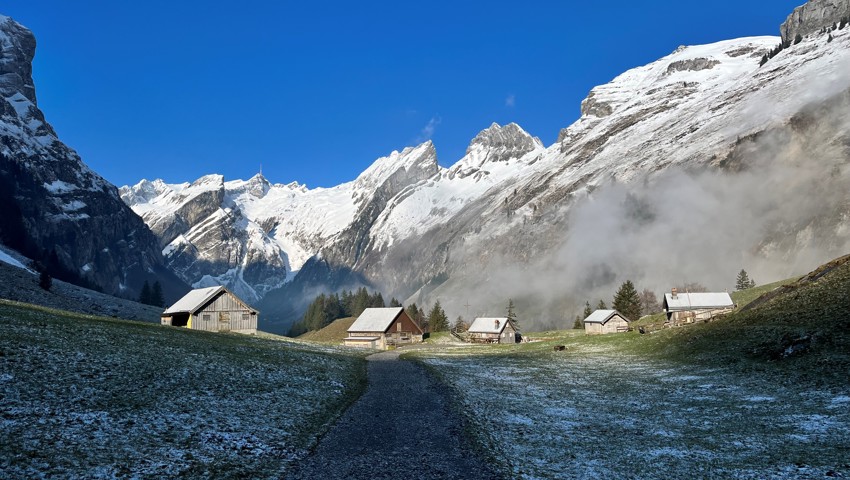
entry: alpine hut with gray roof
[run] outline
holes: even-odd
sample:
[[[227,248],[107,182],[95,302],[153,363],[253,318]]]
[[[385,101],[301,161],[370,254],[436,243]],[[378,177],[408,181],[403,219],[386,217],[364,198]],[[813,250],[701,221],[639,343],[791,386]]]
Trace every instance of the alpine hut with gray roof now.
[[[729,294],[725,292],[719,292],[679,293],[676,288],[672,288],[671,293],[666,293],[663,302],[663,308],[666,313],[667,321],[677,325],[684,323],[692,323],[698,321],[707,321],[719,314],[731,311],[735,306]]]
[[[255,334],[257,330],[258,311],[252,308],[225,288],[220,286],[192,290],[161,314],[161,324],[205,331]]]
[[[514,324],[505,317],[489,318],[489,316],[475,319],[467,331],[469,341],[476,343],[517,343],[517,330]]]
[[[386,349],[391,346],[423,341],[423,331],[408,315],[402,307],[391,307],[389,308],[367,308],[363,312],[347,330],[348,335],[344,340],[344,345],[368,348]]]
[[[598,309],[586,318],[584,320],[585,334],[605,334],[612,333],[627,332],[629,328],[629,324],[630,320],[615,310]]]

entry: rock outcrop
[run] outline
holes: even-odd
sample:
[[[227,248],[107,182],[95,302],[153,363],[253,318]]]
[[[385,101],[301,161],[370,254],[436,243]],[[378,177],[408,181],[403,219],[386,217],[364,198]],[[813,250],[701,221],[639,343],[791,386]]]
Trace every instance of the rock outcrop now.
[[[0,180],[2,184],[3,220],[0,229],[4,242],[31,257],[46,263],[59,276],[96,287],[108,293],[136,298],[144,280],[162,282],[169,300],[184,292],[186,286],[164,268],[157,239],[140,218],[121,201],[116,188],[86,166],[76,152],[61,142],[37,106],[31,63],[35,52],[35,37],[30,31],[10,18],[0,16]]]
[[[782,24],[780,28],[783,43],[788,44],[794,41],[797,35],[805,36],[818,31],[825,27],[830,27],[840,22],[842,18],[850,16],[850,0],[810,0],[806,3],[796,8]]]

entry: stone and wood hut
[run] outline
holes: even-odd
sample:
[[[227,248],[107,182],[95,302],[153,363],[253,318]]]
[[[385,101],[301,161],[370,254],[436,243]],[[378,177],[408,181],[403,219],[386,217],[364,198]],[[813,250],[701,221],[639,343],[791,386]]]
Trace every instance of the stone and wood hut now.
[[[666,293],[663,302],[663,308],[666,313],[667,321],[677,325],[699,321],[707,321],[719,314],[731,311],[735,306],[729,294],[724,292],[679,293],[676,288],[672,288],[671,293]]]
[[[595,311],[584,320],[585,333],[589,335],[598,334],[603,334],[628,332],[630,320],[615,310],[606,310],[600,309]]]
[[[367,308],[363,312],[347,330],[348,335],[344,340],[344,345],[367,348],[386,349],[393,346],[423,341],[423,331],[408,315],[402,307],[391,307],[389,308]]]
[[[257,330],[258,311],[252,308],[232,293],[222,286],[218,286],[192,290],[161,314],[161,324],[198,330],[218,332],[230,332],[254,334]]]
[[[514,324],[505,317],[497,318],[476,318],[467,331],[469,340],[473,343],[517,343],[517,330]]]

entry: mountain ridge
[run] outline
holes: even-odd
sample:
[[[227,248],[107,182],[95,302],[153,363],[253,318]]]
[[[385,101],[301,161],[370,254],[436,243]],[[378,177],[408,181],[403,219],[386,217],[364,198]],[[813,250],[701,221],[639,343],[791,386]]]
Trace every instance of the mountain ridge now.
[[[388,295],[428,304],[438,297],[452,316],[464,311],[465,297],[477,298],[479,313],[491,312],[508,296],[528,297],[535,320],[571,318],[570,309],[615,287],[628,274],[651,288],[666,289],[676,269],[661,268],[654,277],[644,272],[664,259],[681,261],[688,276],[698,275],[720,288],[723,268],[736,272],[742,263],[755,263],[751,269],[761,276],[783,278],[833,255],[846,244],[850,215],[840,194],[823,194],[817,208],[779,211],[762,217],[779,221],[730,244],[711,223],[737,229],[746,217],[757,231],[764,220],[722,205],[721,190],[735,209],[746,210],[746,200],[762,210],[784,202],[769,191],[761,198],[748,199],[746,194],[763,180],[802,196],[806,193],[794,184],[826,182],[837,190],[847,182],[848,127],[831,104],[844,105],[850,86],[847,29],[824,34],[814,33],[785,49],[761,67],[758,62],[783,39],[779,37],[749,37],[680,48],[659,60],[624,72],[608,83],[593,88],[581,106],[583,116],[561,131],[556,142],[547,147],[514,124],[489,126],[472,140],[465,156],[446,168],[437,165],[433,143],[427,147],[433,165],[378,195],[361,192],[356,209],[344,195],[324,198],[320,208],[342,213],[332,227],[291,223],[285,215],[312,217],[315,211],[302,202],[276,220],[266,216],[266,227],[274,227],[282,251],[291,252],[297,242],[301,261],[296,274],[266,292],[259,307],[282,326],[296,317],[306,295],[364,284]],[[648,195],[653,190],[668,202],[706,213],[694,218],[695,232],[687,231],[664,215],[665,207]],[[728,258],[709,266],[693,260],[684,241],[703,246],[710,238],[723,245],[714,249]],[[630,248],[615,241],[617,235],[645,244],[653,259],[642,264],[626,257]],[[636,224],[658,231],[678,231],[682,242],[663,234],[659,243],[642,237]],[[810,145],[818,161],[799,158],[800,145]],[[559,270],[577,272],[563,280],[555,271]],[[815,145],[805,140],[806,135],[823,140]],[[605,241],[583,238],[593,232]]]

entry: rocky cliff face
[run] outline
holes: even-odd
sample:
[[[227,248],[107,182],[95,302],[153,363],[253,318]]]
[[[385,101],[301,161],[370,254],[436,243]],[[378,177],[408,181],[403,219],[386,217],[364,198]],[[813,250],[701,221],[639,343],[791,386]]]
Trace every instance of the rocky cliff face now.
[[[780,27],[782,40],[785,44],[793,42],[797,35],[805,36],[818,31],[825,27],[829,27],[840,22],[842,18],[850,16],[850,0],[810,0],[805,4],[796,8]]]
[[[0,181],[3,185],[3,221],[0,230],[6,243],[30,256],[53,264],[75,280],[86,282],[113,294],[136,297],[144,280],[160,280],[171,297],[180,293],[186,287],[165,269],[157,240],[141,219],[121,201],[117,189],[87,167],[76,153],[60,141],[37,106],[31,63],[35,52],[35,38],[29,30],[7,17],[0,16],[0,143]]]

